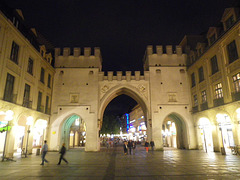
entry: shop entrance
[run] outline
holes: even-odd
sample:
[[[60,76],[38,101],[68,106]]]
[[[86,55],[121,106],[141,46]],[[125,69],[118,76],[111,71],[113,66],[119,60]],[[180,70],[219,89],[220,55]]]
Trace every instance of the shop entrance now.
[[[212,130],[210,121],[206,118],[200,118],[199,122],[198,127],[200,131],[201,141],[201,146],[204,151],[209,152],[213,152],[213,147],[212,134]]]
[[[182,149],[186,149],[187,143],[186,129],[185,124],[181,117],[175,113],[173,113],[166,117],[163,123],[162,128],[163,147],[168,147]]]
[[[77,115],[73,115],[66,120],[65,121],[62,127],[61,136],[60,147],[64,142],[65,144],[67,149],[76,147],[85,146],[86,140],[86,125],[84,121]]]

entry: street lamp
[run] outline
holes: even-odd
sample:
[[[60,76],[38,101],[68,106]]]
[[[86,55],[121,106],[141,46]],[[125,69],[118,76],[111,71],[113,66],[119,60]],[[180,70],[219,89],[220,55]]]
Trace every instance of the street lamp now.
[[[13,116],[14,112],[10,110],[8,110],[7,112],[6,110],[5,117],[4,119],[6,119],[4,120],[8,122],[7,125],[6,133],[4,145],[3,152],[2,161],[4,161],[4,159],[8,159],[9,158],[5,158],[5,154],[6,144],[7,138],[9,127],[9,120],[10,122],[13,118]]]
[[[30,130],[30,127],[33,123],[33,118],[34,117],[30,116],[26,118],[28,119],[27,120],[26,125],[28,125],[28,127],[27,134],[28,132],[27,136],[26,149],[25,157],[27,157],[28,146],[28,142]]]

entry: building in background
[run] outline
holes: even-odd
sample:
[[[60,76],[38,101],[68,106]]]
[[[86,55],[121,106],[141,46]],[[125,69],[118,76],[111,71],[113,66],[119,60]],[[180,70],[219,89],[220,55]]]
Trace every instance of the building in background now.
[[[145,141],[147,137],[147,132],[146,122],[144,116],[144,114],[142,108],[138,105],[136,105],[129,114],[130,119],[129,122],[129,134],[131,134],[130,139],[134,140],[135,141]]]

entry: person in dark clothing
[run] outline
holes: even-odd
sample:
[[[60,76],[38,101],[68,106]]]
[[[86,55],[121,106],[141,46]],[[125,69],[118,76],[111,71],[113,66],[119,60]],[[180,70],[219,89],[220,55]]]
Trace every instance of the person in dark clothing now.
[[[62,147],[59,153],[61,154],[59,160],[58,164],[56,165],[60,165],[61,164],[61,160],[64,160],[68,165],[68,161],[64,158],[64,156],[66,152],[65,143],[63,143]]]
[[[131,151],[133,147],[133,143],[131,139],[128,143],[128,146],[127,144],[129,151],[130,156],[131,155]]]
[[[155,146],[153,139],[152,141],[151,139],[150,144],[152,151],[154,150],[154,144]]]
[[[147,140],[145,143],[145,148],[147,153],[148,153],[149,147],[149,142]]]
[[[124,141],[123,147],[125,156],[126,155],[127,155],[128,150],[126,149],[128,148],[127,145],[129,143],[125,142]]]

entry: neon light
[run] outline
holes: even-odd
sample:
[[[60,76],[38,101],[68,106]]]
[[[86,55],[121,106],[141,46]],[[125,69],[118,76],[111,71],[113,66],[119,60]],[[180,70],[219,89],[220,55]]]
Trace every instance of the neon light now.
[[[126,114],[127,127],[127,133],[129,130],[129,114],[126,113],[125,116]]]

